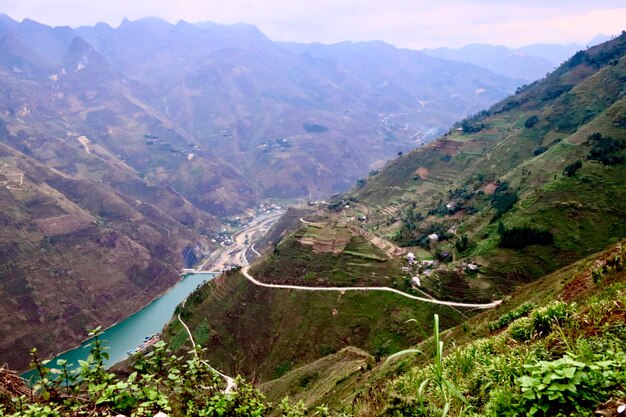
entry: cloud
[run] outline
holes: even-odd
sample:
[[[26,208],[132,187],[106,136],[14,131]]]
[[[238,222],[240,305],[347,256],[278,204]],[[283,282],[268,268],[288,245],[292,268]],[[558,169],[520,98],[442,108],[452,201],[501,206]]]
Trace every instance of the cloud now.
[[[528,0],[523,2],[494,0],[477,0],[470,3],[463,0],[442,0],[438,2],[418,0],[336,0],[297,1],[293,0],[177,0],[110,0],[106,2],[90,2],[87,8],[84,0],[22,0],[3,5],[4,12],[17,19],[28,17],[48,24],[77,26],[105,21],[116,27],[125,16],[132,20],[148,16],[161,17],[173,23],[181,19],[191,22],[210,21],[221,23],[245,22],[255,24],[272,39],[284,41],[331,43],[346,40],[354,41],[380,39],[401,47],[418,48],[444,46],[460,46],[470,43],[487,43],[517,46],[533,43],[585,43],[598,33],[617,34],[626,27],[626,7],[622,0],[602,0],[590,2],[585,0]]]

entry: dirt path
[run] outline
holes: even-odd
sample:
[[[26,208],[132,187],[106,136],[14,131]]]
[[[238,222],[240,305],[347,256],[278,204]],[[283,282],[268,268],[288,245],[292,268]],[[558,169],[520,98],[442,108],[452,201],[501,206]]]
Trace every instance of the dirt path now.
[[[224,374],[219,371],[211,366],[207,361],[201,359],[201,362],[207,366],[212,371],[220,376],[226,380],[227,386],[224,391],[224,393],[228,393],[232,391],[236,387],[235,380],[231,377]],[[187,333],[193,348],[194,353],[197,357],[196,345],[192,334],[189,328],[182,319],[179,312],[177,316],[178,320],[184,327]],[[186,302],[186,298],[182,303],[183,308]]]

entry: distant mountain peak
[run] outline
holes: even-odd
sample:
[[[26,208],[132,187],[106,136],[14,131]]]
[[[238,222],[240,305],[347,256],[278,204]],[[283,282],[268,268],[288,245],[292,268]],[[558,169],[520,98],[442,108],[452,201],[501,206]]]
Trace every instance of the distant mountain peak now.
[[[103,68],[109,68],[109,64],[95,49],[95,48],[81,37],[77,36],[73,40],[67,51],[63,61],[66,71],[71,72],[78,72],[88,68],[91,70],[99,70]]]
[[[139,30],[151,32],[161,32],[170,30],[175,26],[167,21],[159,17],[145,17],[140,19],[135,20],[131,20],[124,18],[120,27],[122,29]]]
[[[611,39],[612,37],[608,35],[600,33],[596,35],[589,41],[588,46],[590,47],[595,46],[601,43],[603,43]]]
[[[49,69],[49,64],[42,58],[32,51],[11,33],[10,33],[0,37],[0,68],[4,68],[8,72],[20,77],[43,76]]]

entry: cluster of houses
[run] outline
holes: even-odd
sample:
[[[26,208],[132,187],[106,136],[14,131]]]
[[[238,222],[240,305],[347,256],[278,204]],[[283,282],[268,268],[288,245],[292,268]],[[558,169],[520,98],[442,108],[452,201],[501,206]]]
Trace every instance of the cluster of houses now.
[[[277,212],[283,210],[283,207],[279,205],[273,203],[269,203],[267,204],[261,203],[256,210],[256,213],[259,214],[265,213],[268,214],[273,212]]]
[[[402,271],[412,275],[411,283],[415,287],[421,287],[421,281],[420,277],[431,276],[434,270],[439,267],[440,263],[438,260],[418,260],[413,252],[408,252],[406,256],[407,264],[409,265],[402,267]],[[479,272],[479,267],[477,264],[470,262],[463,262],[459,264],[459,268],[465,271],[475,272]]]
[[[231,236],[224,227],[220,232],[213,234],[211,240],[213,243],[217,243],[221,246],[232,246],[234,243]]]
[[[423,276],[430,276],[435,268],[439,267],[439,261],[435,260],[417,260],[413,252],[409,252],[406,256],[408,266],[402,267],[402,270],[413,275],[412,280],[412,285],[419,287],[421,286],[420,274]]]

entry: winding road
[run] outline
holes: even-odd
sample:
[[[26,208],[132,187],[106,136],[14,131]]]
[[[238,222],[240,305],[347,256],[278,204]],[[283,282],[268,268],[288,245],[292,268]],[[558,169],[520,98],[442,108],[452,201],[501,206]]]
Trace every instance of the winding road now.
[[[247,260],[246,253],[248,248],[258,254],[252,245],[246,246],[246,240],[261,228],[276,220],[278,216],[273,217],[266,219],[251,227],[243,230],[237,234],[234,240],[235,244],[229,251],[229,259],[237,260],[239,264],[244,266],[241,271],[245,278],[255,285],[268,288],[310,291],[335,291],[339,292],[354,291],[382,291],[394,293],[410,299],[422,302],[452,307],[456,307],[482,309],[487,309],[494,308],[501,304],[503,300],[498,300],[488,303],[469,303],[439,300],[431,297],[422,297],[409,294],[390,287],[317,287],[277,284],[270,284],[259,281],[252,276],[249,272],[250,265]],[[305,224],[312,224],[301,218],[300,221]]]
[[[308,291],[334,291],[338,292],[355,291],[379,291],[390,292],[414,300],[422,302],[445,306],[481,309],[487,309],[494,308],[501,304],[502,299],[488,303],[468,303],[438,300],[432,297],[421,297],[413,295],[388,287],[314,287],[264,283],[254,278],[249,272],[250,265],[245,254],[249,249],[259,256],[261,255],[254,248],[254,243],[248,244],[257,235],[265,228],[265,233],[269,228],[283,213],[279,213],[263,219],[247,228],[242,230],[233,236],[234,245],[223,251],[216,260],[206,260],[195,274],[214,274],[214,272],[202,271],[209,262],[213,269],[222,268],[230,263],[238,263],[243,265],[241,272],[246,279],[255,285],[267,288]],[[227,386],[223,392],[228,393],[236,388],[235,380],[214,368],[207,362],[203,360],[201,361],[212,370],[226,380]],[[191,331],[178,313],[177,318],[186,330],[195,352],[196,345]],[[303,224],[311,223],[300,219]]]
[[[255,285],[268,288],[309,291],[335,291],[339,292],[354,291],[381,291],[390,292],[417,301],[444,306],[481,309],[487,309],[494,308],[501,304],[503,300],[498,300],[488,303],[469,303],[440,300],[430,297],[423,297],[412,295],[390,287],[317,287],[277,284],[270,284],[259,281],[252,276],[249,272],[250,266],[246,256],[247,249],[259,254],[253,247],[253,244],[248,245],[249,238],[260,232],[263,227],[267,228],[280,217],[280,213],[262,220],[246,229],[244,229],[235,235],[233,240],[234,244],[221,254],[217,262],[212,263],[213,268],[225,265],[229,263],[243,265],[241,272],[248,281]],[[300,219],[303,224],[311,224],[305,220]],[[208,273],[200,270],[196,274]]]
[[[454,307],[460,307],[482,309],[487,309],[494,308],[501,304],[503,300],[499,300],[488,303],[477,303],[479,304],[439,300],[432,298],[428,298],[416,296],[388,287],[313,287],[289,285],[277,284],[269,284],[258,281],[248,273],[250,265],[245,265],[241,271],[245,278],[255,285],[270,288],[274,288],[309,291],[337,291],[341,292],[350,291],[382,291],[395,293],[404,297],[423,302],[440,305]]]

